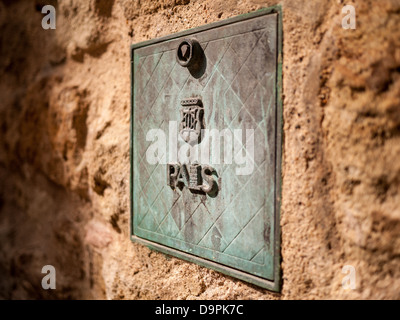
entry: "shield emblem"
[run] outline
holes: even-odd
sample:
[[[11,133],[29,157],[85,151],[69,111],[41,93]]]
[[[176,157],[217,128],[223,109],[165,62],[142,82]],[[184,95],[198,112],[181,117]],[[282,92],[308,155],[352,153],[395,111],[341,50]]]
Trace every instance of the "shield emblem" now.
[[[180,132],[180,135],[184,141],[192,145],[200,142],[201,138],[201,130],[203,127],[203,116],[204,112],[202,104],[200,99],[196,98],[189,99],[185,99],[181,101],[181,120],[179,128]]]

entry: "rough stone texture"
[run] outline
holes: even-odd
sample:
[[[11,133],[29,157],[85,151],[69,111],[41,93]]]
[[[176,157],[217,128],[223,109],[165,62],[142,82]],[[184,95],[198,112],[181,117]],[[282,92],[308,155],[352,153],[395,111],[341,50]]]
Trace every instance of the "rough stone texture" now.
[[[284,144],[282,210],[281,214],[283,287],[278,295],[207,269],[150,250],[129,240],[129,192],[130,44],[176,32],[276,4],[275,1],[245,0],[171,0],[143,1],[111,0],[15,1],[3,0],[0,4],[0,238],[0,298],[192,299],[242,299],[400,298],[400,98],[400,4],[399,0],[355,1],[357,30],[341,29],[343,1],[318,0],[314,1],[283,0],[284,50],[283,72],[284,100]],[[41,29],[41,6],[52,3],[57,9],[57,30]],[[52,264],[57,269],[57,290],[46,291],[41,288],[42,266]],[[356,267],[357,290],[343,290],[343,265]]]

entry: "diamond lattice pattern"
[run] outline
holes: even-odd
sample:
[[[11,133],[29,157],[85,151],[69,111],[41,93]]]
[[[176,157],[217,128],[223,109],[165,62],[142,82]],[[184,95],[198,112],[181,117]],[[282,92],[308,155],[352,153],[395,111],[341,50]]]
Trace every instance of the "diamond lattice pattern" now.
[[[203,74],[198,80],[176,62],[174,49],[138,57],[135,65],[134,140],[134,231],[138,236],[242,270],[267,278],[272,278],[275,181],[275,157],[276,107],[275,94],[276,72],[276,35],[269,28],[265,28],[214,40],[201,42],[207,59],[207,65]],[[152,142],[146,141],[146,135],[150,129],[163,129],[168,139],[168,121],[179,121],[179,100],[199,95],[203,100],[206,129],[242,129],[242,144],[248,140],[254,139],[255,145],[251,164],[254,168],[250,175],[236,175],[236,168],[245,166],[234,163],[213,165],[217,171],[220,191],[215,198],[191,193],[186,189],[173,191],[167,184],[166,164],[149,164],[145,154]],[[169,157],[168,148],[158,154],[159,158]],[[254,129],[253,136],[245,137],[246,129]],[[238,151],[238,156],[245,155],[246,149]]]

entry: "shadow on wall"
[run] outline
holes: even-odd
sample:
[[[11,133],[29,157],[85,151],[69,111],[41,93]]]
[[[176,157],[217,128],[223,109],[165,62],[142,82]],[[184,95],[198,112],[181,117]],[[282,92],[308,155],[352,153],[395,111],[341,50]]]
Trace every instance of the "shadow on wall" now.
[[[60,88],[66,73],[67,46],[57,38],[59,30],[42,30],[41,21],[44,16],[41,12],[42,5],[51,4],[58,10],[58,1],[41,1],[31,2],[1,1],[0,6],[0,87],[1,96],[0,115],[0,240],[0,299],[59,299],[104,298],[105,292],[99,269],[100,257],[91,247],[84,244],[84,225],[90,219],[88,169],[82,162],[88,133],[87,120],[90,104],[87,90],[72,86]],[[82,48],[75,46],[74,60],[82,62],[86,53],[99,58],[109,45],[96,38],[89,41],[90,45]],[[44,265],[53,265],[57,272],[57,290],[43,290],[41,283],[44,276],[41,272]],[[95,11],[101,17],[110,17],[114,1],[101,1],[95,1]]]

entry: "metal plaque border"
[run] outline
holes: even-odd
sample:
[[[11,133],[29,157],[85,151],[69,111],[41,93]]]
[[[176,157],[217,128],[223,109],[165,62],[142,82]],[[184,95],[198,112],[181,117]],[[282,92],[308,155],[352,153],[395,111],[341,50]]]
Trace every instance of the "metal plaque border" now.
[[[130,232],[131,240],[144,245],[151,249],[189,261],[250,283],[275,292],[280,292],[282,283],[281,264],[281,254],[280,250],[281,242],[280,220],[281,192],[282,176],[281,171],[282,159],[283,131],[282,74],[283,50],[282,52],[283,40],[282,13],[282,8],[279,4],[271,7],[265,8],[221,21],[190,29],[159,38],[146,41],[131,45],[130,49],[131,57],[131,106],[130,129]],[[204,31],[266,15],[277,13],[277,39],[276,102],[276,153],[275,173],[276,181],[275,210],[274,273],[274,280],[268,280],[234,268],[223,265],[207,259],[192,255],[188,253],[154,242],[140,238],[134,235],[133,216],[134,216],[133,195],[133,153],[134,97],[133,85],[134,81],[133,64],[134,50],[143,47],[159,43],[168,40],[190,35]]]

